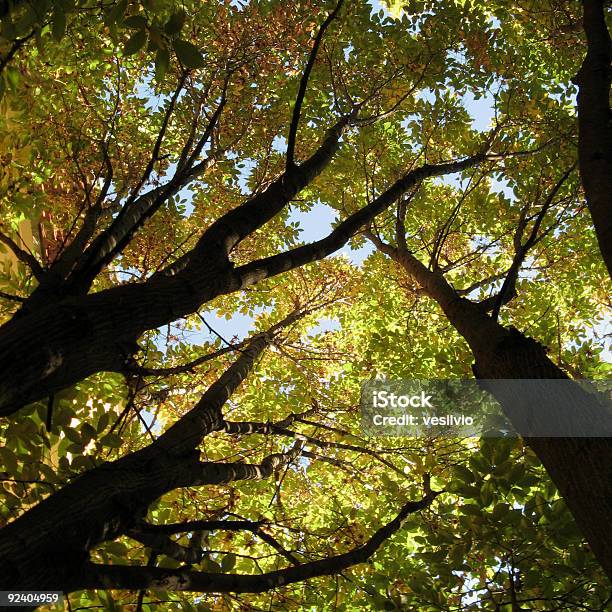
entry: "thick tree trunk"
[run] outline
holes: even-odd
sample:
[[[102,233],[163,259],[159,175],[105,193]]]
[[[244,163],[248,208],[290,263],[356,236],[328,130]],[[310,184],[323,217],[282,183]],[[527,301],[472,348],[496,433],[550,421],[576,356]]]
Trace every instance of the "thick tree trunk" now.
[[[579,151],[580,172],[589,210],[591,214],[601,252],[609,272],[612,277],[612,115],[610,107],[610,95],[612,48],[609,32],[606,25],[603,0],[583,0],[584,12],[583,22],[588,44],[587,54],[576,78],[579,86],[578,103]]]
[[[144,515],[149,504],[166,492],[183,484],[182,479],[189,466],[189,459],[170,461],[145,451],[102,466],[86,474],[40,503],[21,517],[0,531],[0,588],[22,590],[55,590],[73,582],[89,556],[88,551],[102,541],[111,540],[128,530]],[[198,456],[192,454],[191,460],[197,462]]]
[[[525,441],[537,455],[561,494],[594,554],[612,581],[612,531],[610,527],[612,519],[612,439],[603,437],[526,437]],[[491,379],[555,379],[566,378],[563,372],[549,360],[543,347],[533,340],[515,330],[511,330],[503,341],[491,345],[489,349],[474,351],[475,359],[474,371],[478,378]],[[523,423],[523,416],[527,411],[538,416],[538,409],[551,406],[551,397],[543,397],[534,389],[532,393],[527,392],[518,397],[499,391],[494,393],[509,419],[516,423]],[[577,432],[583,427],[584,412],[590,411],[601,414],[601,408],[590,395],[574,383],[563,396],[556,398],[556,408],[567,415],[575,415]],[[554,420],[555,412],[547,408],[540,418]]]
[[[450,322],[467,341],[475,358],[474,372],[479,379],[555,379],[568,381],[567,392],[556,398],[556,408],[565,420],[565,429],[584,432],[585,415],[602,423],[610,423],[610,414],[576,383],[570,384],[567,375],[548,358],[544,347],[513,328],[506,328],[485,313],[481,306],[458,296],[441,274],[430,271],[408,251],[379,244],[379,248],[386,252],[417,280],[427,294],[440,305]],[[607,574],[612,579],[612,438],[558,437],[551,438],[526,436],[525,440],[537,455],[562,495],[593,552]],[[542,387],[525,385],[525,392],[520,398],[496,386],[490,389],[501,405],[506,415],[517,429],[524,432],[525,413],[540,421],[557,417],[543,406],[551,406],[550,397],[542,397]],[[542,431],[546,423],[536,423],[535,431]]]
[[[198,446],[204,437],[223,427],[222,407],[234,391],[248,375],[255,361],[270,341],[266,334],[254,338],[238,359],[208,389],[197,404],[153,443],[141,450],[93,469],[47,498],[0,531],[0,589],[58,589],[74,584],[89,556],[89,551],[103,541],[112,540],[125,533],[144,517],[150,504],[163,494],[176,488],[268,476],[279,456],[271,454],[261,465],[200,463]],[[296,320],[291,314],[285,321]]]
[[[212,257],[208,266],[174,276],[161,276],[146,283],[121,286],[86,296],[70,298],[50,305],[26,316],[14,318],[0,329],[0,415],[6,415],[27,404],[68,386],[96,372],[122,370],[126,360],[137,349],[136,341],[145,330],[157,327],[194,311],[203,303],[218,295],[239,288],[229,260],[214,261]]]

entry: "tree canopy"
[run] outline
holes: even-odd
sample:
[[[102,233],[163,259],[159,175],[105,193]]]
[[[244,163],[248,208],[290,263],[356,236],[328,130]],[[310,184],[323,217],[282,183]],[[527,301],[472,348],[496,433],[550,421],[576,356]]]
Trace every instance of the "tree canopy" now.
[[[199,610],[608,610],[612,599],[612,446],[609,438],[481,437],[368,437],[360,427],[360,385],[370,379],[608,379],[609,366],[612,166],[610,4],[601,0],[388,1],[1,0],[0,19],[0,589],[63,591],[68,609]],[[574,382],[558,405],[571,422],[611,413]],[[527,407],[538,420],[543,398],[534,392],[524,400],[493,393],[511,422]]]

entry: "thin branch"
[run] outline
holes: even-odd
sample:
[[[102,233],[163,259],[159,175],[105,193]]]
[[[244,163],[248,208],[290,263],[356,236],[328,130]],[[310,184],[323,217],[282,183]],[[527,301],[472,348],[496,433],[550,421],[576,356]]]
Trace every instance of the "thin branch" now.
[[[0,291],[0,298],[20,303],[26,302],[27,298],[10,294],[3,291]]]
[[[287,142],[286,165],[286,172],[291,171],[295,165],[295,147],[298,128],[301,114],[301,110],[311,72],[314,65],[319,48],[325,32],[334,19],[336,18],[343,4],[343,0],[339,0],[334,10],[330,13],[321,26],[317,34],[305,68],[302,75],[294,106]]]
[[[226,593],[257,593],[316,577],[336,574],[354,565],[365,562],[369,558],[381,547],[383,543],[398,531],[409,516],[428,507],[438,493],[431,492],[418,501],[410,501],[405,504],[394,519],[376,531],[366,543],[345,553],[283,569],[256,575],[226,574],[195,572],[181,568],[174,570],[170,569],[86,563],[80,576],[71,587],[75,589],[107,589],[111,588],[132,590],[147,589]]]
[[[83,253],[87,243],[94,234],[103,211],[103,203],[108,194],[112,183],[114,171],[108,151],[108,143],[102,143],[103,155],[103,164],[106,168],[104,183],[95,202],[86,212],[82,224],[74,238],[55,260],[48,272],[44,281],[45,289],[50,283],[58,286],[64,281]]]
[[[217,153],[214,153],[195,166],[191,167],[187,164],[181,170],[176,172],[170,181],[164,185],[153,189],[136,198],[130,198],[117,217],[105,231],[97,237],[84,254],[82,261],[68,281],[73,285],[87,288],[101,269],[116,257],[130,242],[133,236],[144,223],[148,219],[171,197],[192,180],[207,169],[216,161]],[[198,144],[199,151],[210,137],[219,118],[225,103],[225,97],[223,97],[208,125],[203,136]],[[192,155],[191,161],[196,158]]]
[[[159,131],[148,163],[138,183],[132,191],[130,199],[126,203],[127,207],[134,201],[143,185],[148,181],[155,164],[158,161],[161,148],[170,120],[176,106],[177,101],[180,94],[183,89],[187,76],[187,72],[183,71],[179,79],[164,115],[161,127]]]
[[[172,367],[158,368],[153,368],[141,366],[134,361],[129,361],[125,366],[125,371],[142,376],[169,376],[193,371],[198,366],[234,351],[240,351],[252,341],[254,337],[246,338],[237,343],[230,343],[222,337],[204,320],[202,316],[198,313],[198,315],[207,328],[220,338],[227,345],[218,350],[195,359],[187,363]],[[316,311],[318,307],[306,309],[298,309],[294,311],[289,315],[270,327],[265,333],[269,334],[273,337],[281,330],[302,318]]]
[[[0,59],[0,76],[5,68],[15,55],[25,44],[29,40],[35,35],[36,31],[32,30],[27,36],[15,40],[12,45],[8,52]]]
[[[515,254],[514,258],[498,294],[480,303],[487,311],[489,303],[493,303],[491,314],[492,320],[497,320],[500,311],[503,306],[511,300],[515,292],[516,283],[520,269],[529,251],[538,240],[538,233],[544,218],[554,201],[555,196],[574,170],[577,164],[573,164],[560,178],[549,193],[536,218],[527,241],[521,245],[519,237],[518,249]]]
[[[179,163],[180,172],[185,174],[186,177],[196,177],[202,170],[202,162],[194,166],[195,161],[201,153],[204,147],[213,135],[213,132],[218,124],[219,120],[227,101],[227,91],[230,75],[228,74],[224,82],[219,103],[207,125],[203,134],[191,153],[184,159],[182,154]]]
[[[256,433],[266,435],[270,434],[291,437],[297,440],[301,440],[320,448],[332,448],[350,451],[368,455],[380,462],[393,471],[405,478],[405,473],[390,462],[380,456],[374,451],[368,448],[344,443],[321,440],[312,436],[296,432],[274,423],[254,422],[237,422],[225,421],[223,430],[227,433],[234,434]]]
[[[202,364],[222,356],[246,346],[249,340],[244,340],[237,344],[227,346],[208,354],[204,355],[189,362],[181,365],[170,367],[154,368],[141,366],[134,361],[131,361],[126,364],[125,371],[143,376],[169,376],[189,372],[193,372],[195,368]]]
[[[15,241],[7,235],[1,232],[0,233],[0,242],[7,246],[12,251],[16,258],[29,267],[36,278],[39,280],[44,276],[44,270],[41,265],[31,253],[19,247]]]

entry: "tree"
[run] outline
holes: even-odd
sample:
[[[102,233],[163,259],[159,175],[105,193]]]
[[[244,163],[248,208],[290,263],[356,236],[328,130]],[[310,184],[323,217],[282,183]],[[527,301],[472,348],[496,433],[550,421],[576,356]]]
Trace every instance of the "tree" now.
[[[612,45],[608,28],[606,24],[606,3],[602,1],[585,1],[583,22],[588,44],[587,52],[577,77],[579,87],[578,106],[580,171],[589,208],[597,234],[600,248],[609,272],[612,276],[612,256],[610,252],[612,207],[610,201],[612,166],[612,136],[610,100],[610,64],[612,60]]]
[[[272,595],[276,608],[360,599],[364,607],[470,605],[469,598],[514,610],[524,601],[538,609],[582,601],[602,611],[609,602],[605,579],[592,555],[610,577],[610,456],[607,438],[480,441],[419,440],[403,443],[363,439],[355,422],[359,383],[377,371],[400,377],[465,377],[473,357],[478,378],[559,378],[606,375],[593,326],[604,318],[606,279],[577,179],[572,77],[580,60],[579,5],[554,3],[536,14],[523,5],[418,2],[394,13],[374,12],[368,3],[201,3],[80,2],[0,4],[4,42],[2,138],[11,161],[1,178],[3,242],[22,266],[3,275],[2,298],[6,321],[0,329],[0,409],[4,421],[5,517],[14,519],[0,531],[0,559],[6,588],[60,588],[81,601],[110,607],[109,590],[140,608],[150,599],[185,607],[197,601],[181,591],[210,592],[209,606],[231,606],[236,593],[262,593],[325,575],[316,588],[289,587]],[[588,52],[579,76],[579,159],[584,191],[605,260],[606,194],[594,149],[603,147],[587,116],[603,98],[595,63],[605,27],[603,5],[584,3]],[[300,223],[323,210],[335,211],[337,222],[324,238],[300,242]],[[243,339],[216,334],[211,317],[240,313],[248,315],[254,329]],[[54,236],[52,249],[22,242],[15,228],[27,218]],[[493,111],[492,126],[476,130],[463,102],[484,96]],[[347,245],[360,250],[368,238],[379,249],[360,264],[333,255]],[[433,299],[455,331],[430,340],[441,316],[421,296]],[[590,405],[590,397],[576,388],[569,405]],[[545,589],[532,568],[535,560],[548,579]],[[516,403],[500,396],[511,419]],[[542,345],[554,343],[558,355],[547,356]],[[330,319],[338,330],[316,331]],[[591,548],[585,549],[570,512]]]

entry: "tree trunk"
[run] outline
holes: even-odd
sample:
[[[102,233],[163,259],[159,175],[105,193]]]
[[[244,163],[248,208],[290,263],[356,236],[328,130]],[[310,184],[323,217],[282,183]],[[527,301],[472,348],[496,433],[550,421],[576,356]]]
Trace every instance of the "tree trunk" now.
[[[475,358],[474,373],[478,379],[545,379],[568,380],[568,376],[547,357],[544,347],[513,328],[505,328],[485,312],[481,306],[458,296],[441,274],[427,269],[419,260],[406,250],[379,244],[379,248],[390,255],[423,287],[424,291],[440,305],[450,322],[468,343]],[[525,436],[525,441],[533,449],[559,490],[593,552],[612,582],[612,531],[610,527],[612,516],[612,439],[603,437],[558,437],[550,438]],[[568,384],[568,392],[556,398],[556,407],[566,420],[565,427],[577,431],[584,431],[585,414],[601,423],[609,423],[610,414],[576,383]],[[518,431],[524,430],[526,412],[538,419],[556,418],[549,410],[542,412],[542,406],[551,406],[550,397],[543,397],[537,387],[525,386],[526,392],[520,397],[507,393],[495,386],[490,389],[501,405],[506,415]]]
[[[612,439],[603,437],[525,437],[525,441],[537,455],[566,502],[568,507],[596,557],[612,581],[612,529],[610,529],[612,513]],[[475,359],[474,372],[478,378],[491,379],[555,379],[566,378],[565,374],[549,360],[543,347],[533,340],[515,330],[511,330],[506,339],[493,345],[486,351],[474,351]],[[551,406],[550,398],[527,392],[518,397],[498,391],[495,395],[506,415],[514,423],[522,423],[526,411],[534,412],[533,407]],[[582,427],[581,420],[586,410],[600,411],[601,407],[595,404],[593,398],[574,383],[569,393],[557,399],[557,409],[567,414],[575,414],[577,430]],[[555,414],[548,410],[540,418],[555,419]]]
[[[0,531],[0,588],[19,590],[55,590],[73,582],[89,556],[89,551],[102,541],[111,540],[128,530],[145,514],[149,504],[166,492],[182,485],[183,475],[189,472],[189,460],[197,462],[198,453],[184,459],[157,456],[149,448],[111,463],[105,464],[87,473],[40,503]]]
[[[229,260],[216,261],[211,258],[208,268],[193,270],[187,269],[175,276],[161,276],[142,284],[124,285],[89,295],[65,299],[22,317],[13,318],[0,329],[1,344],[0,365],[0,415],[7,415],[33,401],[43,398],[96,372],[121,370],[127,358],[137,350],[136,341],[145,330],[157,327],[194,311],[203,303],[218,295],[239,288]]]
[[[605,23],[604,0],[583,0],[584,12],[583,22],[588,44],[587,54],[576,78],[579,86],[578,103],[579,152],[580,172],[589,210],[591,214],[601,252],[610,275],[612,276],[612,115],[610,107],[610,95],[612,48],[609,32]]]

